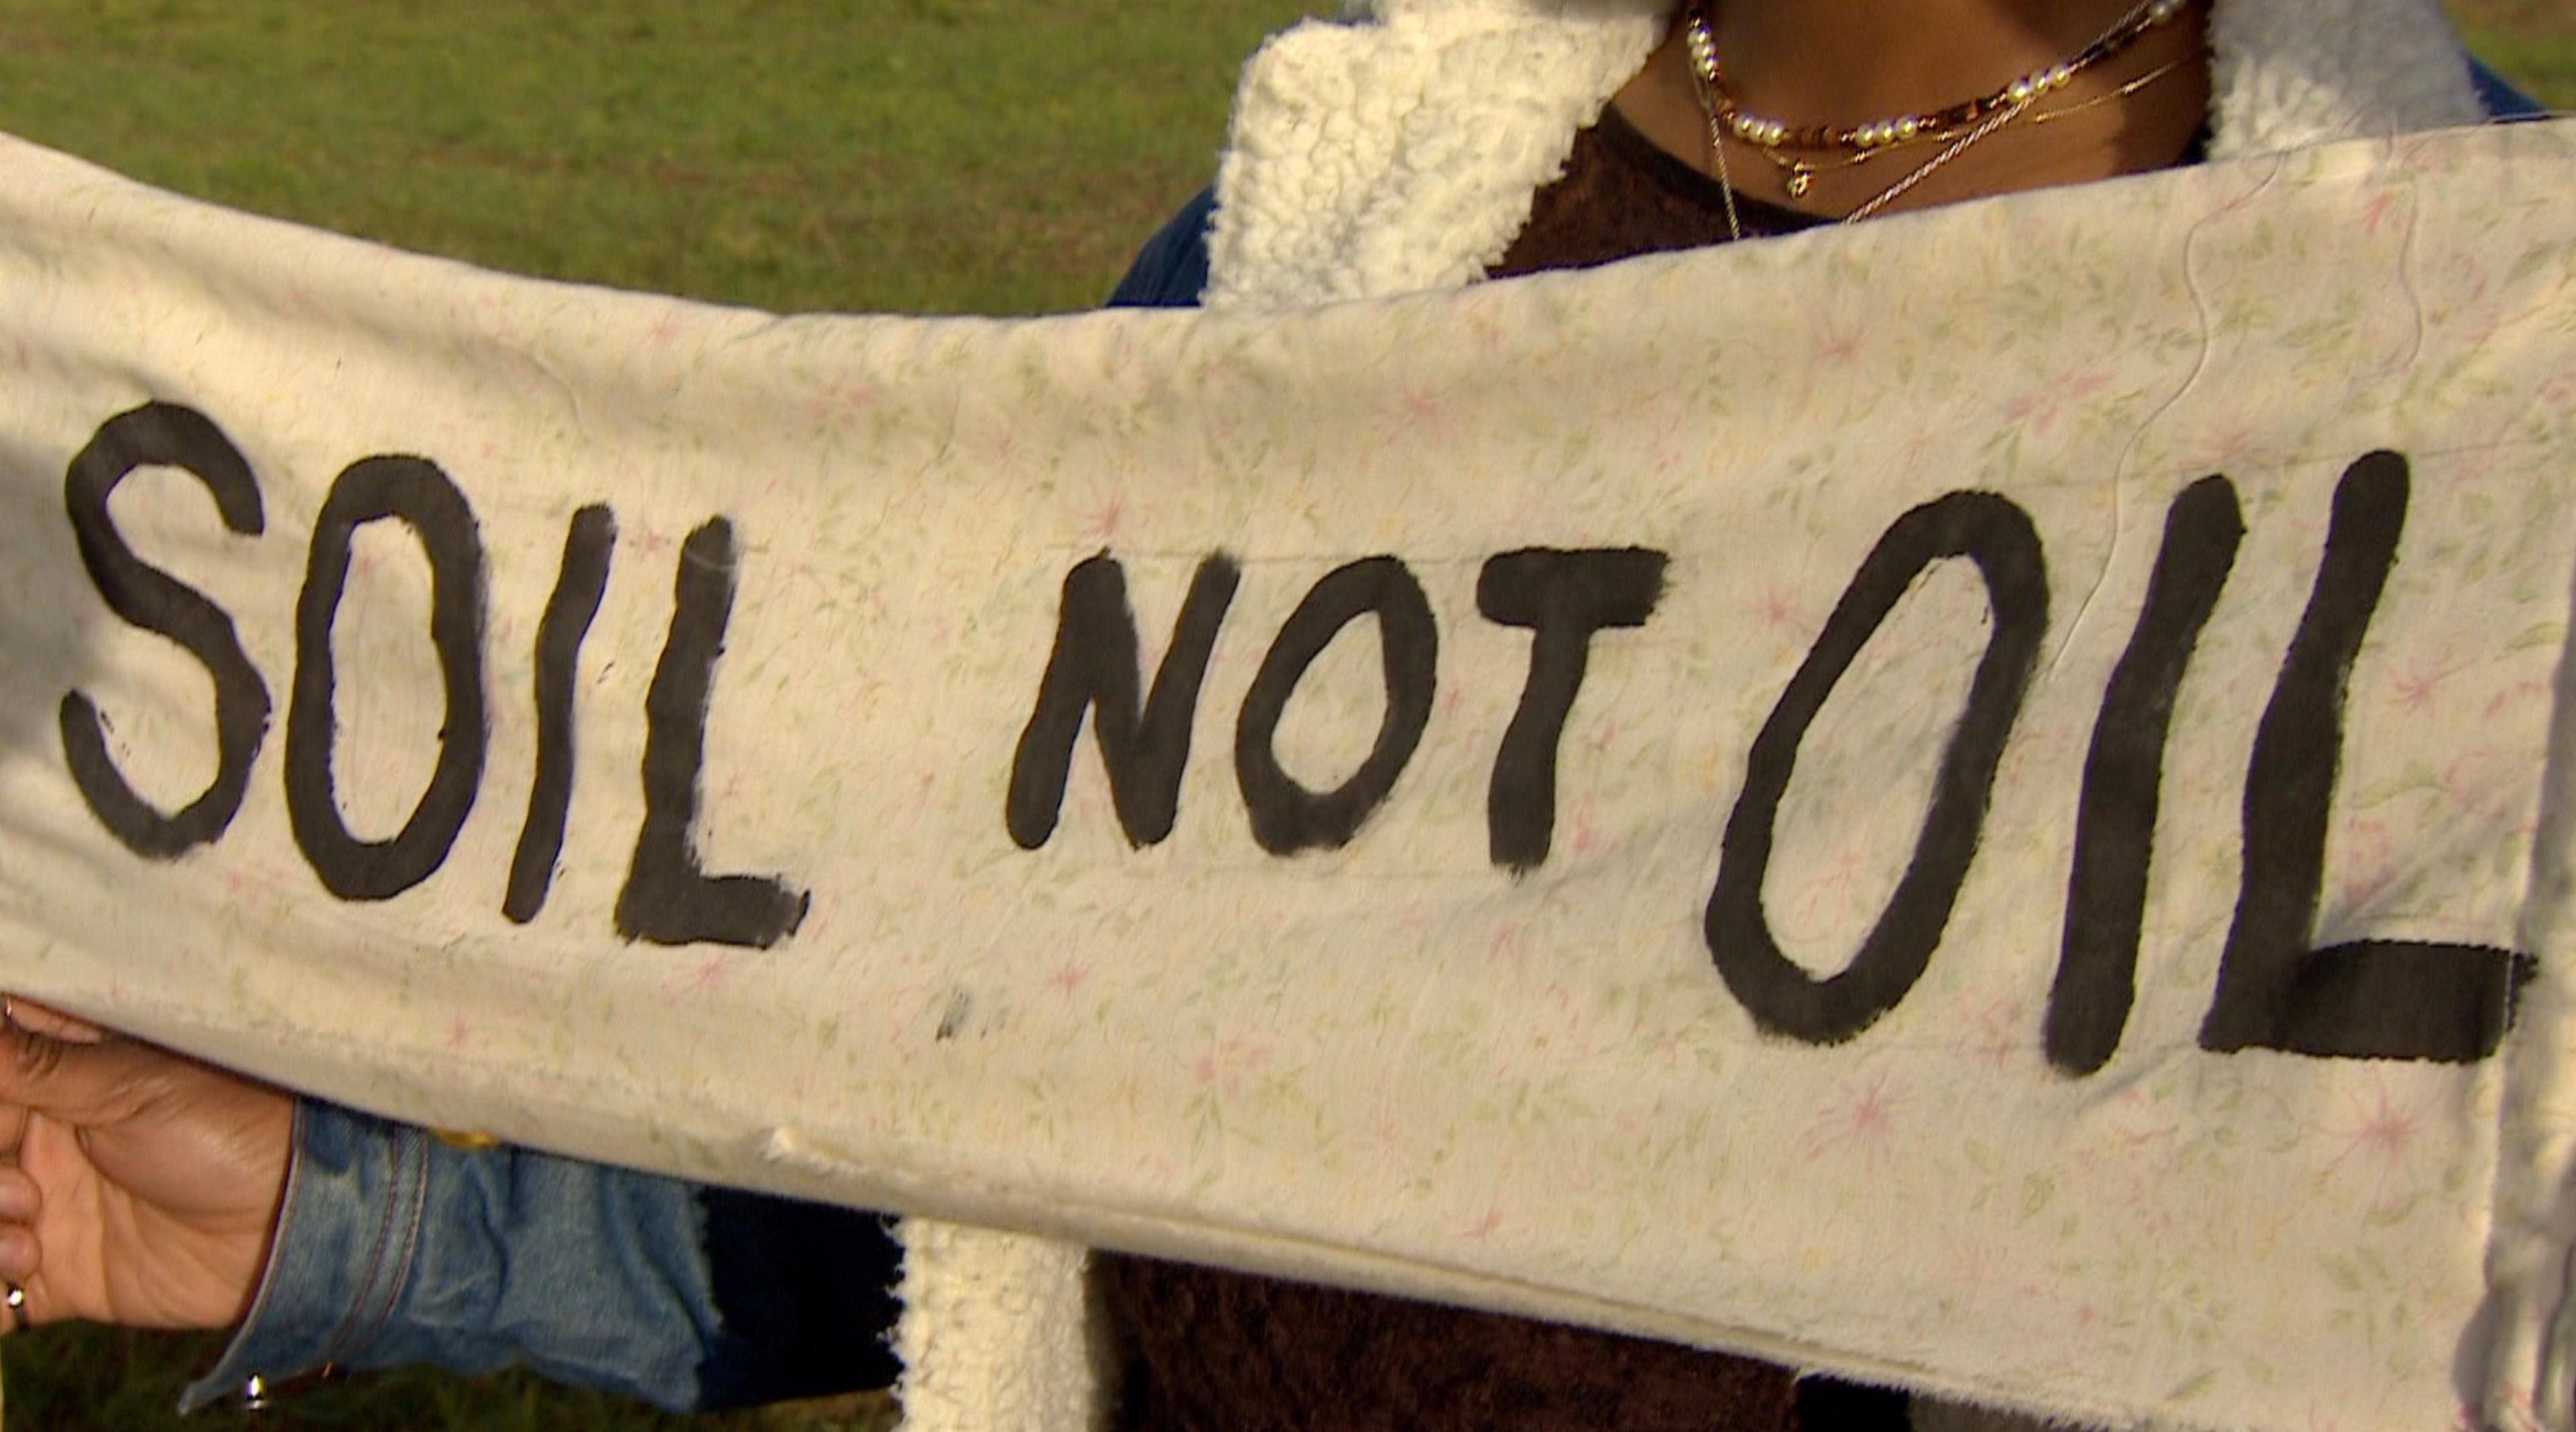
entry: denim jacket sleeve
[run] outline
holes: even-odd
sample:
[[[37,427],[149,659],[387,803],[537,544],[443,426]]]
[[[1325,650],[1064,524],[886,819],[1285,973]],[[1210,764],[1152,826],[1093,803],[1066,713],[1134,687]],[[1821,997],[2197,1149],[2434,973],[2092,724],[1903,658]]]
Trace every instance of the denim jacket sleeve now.
[[[429,1362],[472,1374],[522,1364],[556,1380],[628,1394],[675,1410],[718,1407],[889,1384],[897,1368],[890,1347],[899,1259],[888,1223],[878,1216],[734,1192],[506,1147],[458,1148],[420,1130],[309,1101],[298,1107],[294,1148],[270,1263],[245,1323],[214,1369],[185,1392],[184,1409],[323,1369]]]
[[[2477,60],[2470,59],[2471,78],[2490,117],[2508,120],[2539,118],[2547,113],[2537,102],[2521,93],[2499,75]]]
[[[1208,227],[1216,206],[1212,187],[1199,192],[1147,241],[1107,300],[1106,307],[1184,308],[1197,306],[1209,276]]]

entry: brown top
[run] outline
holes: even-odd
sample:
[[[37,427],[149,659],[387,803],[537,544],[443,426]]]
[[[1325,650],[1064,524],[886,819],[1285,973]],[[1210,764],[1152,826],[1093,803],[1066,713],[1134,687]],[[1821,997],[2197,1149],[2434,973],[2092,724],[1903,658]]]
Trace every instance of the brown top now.
[[[1115,1256],[1105,1260],[1106,1293],[1127,1338],[1119,1432],[1610,1432],[1867,1432],[1899,1432],[1907,1425],[1904,1397],[1820,1380],[1797,1384],[1787,1368],[1585,1329],[1323,1288],[1186,1265]],[[1536,194],[1531,220],[1489,277],[1598,265],[1628,257],[1728,241],[1722,194],[1716,182],[1651,144],[1611,108],[1579,135],[1562,176]],[[1777,234],[1826,222],[1738,196],[1737,211],[1747,236]]]
[[[1614,107],[1605,107],[1596,126],[1579,132],[1561,177],[1538,191],[1526,226],[1488,276],[1498,278],[1549,270],[1590,267],[1644,254],[1684,250],[1729,242],[1722,188],[1712,177],[1661,149],[1630,125]],[[1746,237],[1768,237],[1833,222],[1737,194],[1736,213]]]

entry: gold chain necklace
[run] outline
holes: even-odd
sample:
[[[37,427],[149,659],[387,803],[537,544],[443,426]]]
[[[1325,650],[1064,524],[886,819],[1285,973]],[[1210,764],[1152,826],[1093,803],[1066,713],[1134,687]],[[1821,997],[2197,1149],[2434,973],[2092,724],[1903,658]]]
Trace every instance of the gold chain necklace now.
[[[1947,142],[1962,150],[2025,112],[2039,99],[2068,85],[2078,74],[2126,50],[2148,32],[2182,14],[2187,0],[2142,0],[2086,45],[2064,60],[2021,76],[1986,94],[1944,108],[1845,125],[1822,124],[1797,126],[1747,110],[1733,91],[1718,58],[1711,23],[1712,0],[1695,0],[1685,25],[1685,41],[1702,108],[1723,161],[1723,140],[1729,136],[1754,148],[1781,170],[1789,197],[1805,197],[1816,175],[1856,167],[1886,151],[1918,143]],[[1903,183],[1907,189],[1956,155],[1948,151]],[[1810,156],[1836,150],[1841,157],[1822,160]]]
[[[1783,187],[1791,198],[1803,198],[1817,178],[1861,167],[1882,156],[1900,151],[1903,143],[1861,150],[1828,160],[1794,158],[1778,150],[1758,148],[1754,151],[1781,173]],[[2026,123],[2033,128],[2129,98],[2182,69],[2186,64],[2206,58],[2206,47],[2197,47],[2188,55],[2170,60],[2112,90],[2055,109],[2031,111]]]

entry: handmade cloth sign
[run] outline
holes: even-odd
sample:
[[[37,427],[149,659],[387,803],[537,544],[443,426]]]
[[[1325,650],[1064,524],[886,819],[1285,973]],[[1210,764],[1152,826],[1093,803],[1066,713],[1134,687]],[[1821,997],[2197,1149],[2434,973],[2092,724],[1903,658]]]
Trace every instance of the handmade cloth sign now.
[[[1125,314],[1018,323],[772,316],[504,278],[208,209],[20,145],[0,151],[0,446],[8,672],[0,698],[0,984],[342,1101],[687,1174],[1624,1328],[2101,1421],[2268,1428],[2568,1427],[2575,829],[2566,634],[2576,552],[2576,127],[2556,124],[2330,148],[1569,276],[1285,316]]]

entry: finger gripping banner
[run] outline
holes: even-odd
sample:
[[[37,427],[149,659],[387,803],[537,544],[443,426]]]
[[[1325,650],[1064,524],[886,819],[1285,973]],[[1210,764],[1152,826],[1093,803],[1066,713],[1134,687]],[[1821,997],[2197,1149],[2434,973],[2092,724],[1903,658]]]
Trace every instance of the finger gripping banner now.
[[[1292,314],[1121,313],[1027,322],[774,316],[499,277],[205,208],[15,143],[0,149],[0,575],[0,978],[8,987],[354,1105],[677,1173],[1625,1329],[2103,1421],[2275,1429],[2571,1425],[2562,1307],[2576,1222],[2567,628],[2576,556],[2576,130],[2561,122],[2322,149],[1573,274]]]

